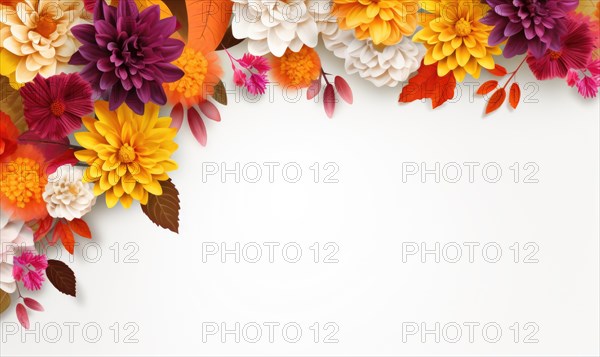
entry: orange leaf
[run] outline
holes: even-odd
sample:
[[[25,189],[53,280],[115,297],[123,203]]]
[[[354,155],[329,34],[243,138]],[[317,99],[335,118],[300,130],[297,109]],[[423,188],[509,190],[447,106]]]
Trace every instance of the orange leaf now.
[[[78,235],[85,238],[91,239],[92,235],[90,230],[86,222],[81,219],[76,218],[69,222],[69,226],[72,231]]]
[[[517,83],[513,83],[510,89],[509,100],[509,102],[513,109],[516,109],[520,101],[521,97],[521,91],[520,87]]]
[[[501,88],[493,94],[490,99],[486,108],[486,114],[488,114],[496,110],[503,104],[506,99],[506,90],[503,88]]]
[[[478,96],[479,95],[483,95],[487,94],[496,89],[498,85],[498,81],[494,80],[490,80],[482,84],[477,91]]]
[[[429,65],[422,64],[417,75],[410,79],[409,83],[404,87],[400,95],[399,102],[405,103],[426,98],[432,99],[432,108],[435,109],[447,101],[453,98],[456,86],[456,80],[452,71],[443,77],[439,77],[437,73],[437,64]]]
[[[34,233],[34,241],[37,242],[44,238],[48,233],[51,230],[54,219],[50,216],[46,216],[45,218],[39,221],[39,225],[37,230]]]
[[[491,70],[489,70],[490,73],[495,76],[502,77],[506,75],[507,73],[507,72],[506,68],[500,65],[496,64],[495,68]]]
[[[214,51],[221,42],[228,28],[232,14],[232,10],[233,2],[220,0],[187,0],[186,3],[188,18],[188,46],[198,51],[205,53]]]
[[[59,238],[65,248],[70,254],[74,254],[74,242],[75,244],[73,233],[67,224],[62,222],[63,221],[58,221],[56,224],[53,235],[52,240],[55,243]]]

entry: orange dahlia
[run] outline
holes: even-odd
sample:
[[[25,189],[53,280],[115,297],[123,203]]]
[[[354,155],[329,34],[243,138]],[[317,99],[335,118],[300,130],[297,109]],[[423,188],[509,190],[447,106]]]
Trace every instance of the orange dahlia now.
[[[282,57],[272,57],[271,62],[272,71],[271,72],[274,78],[277,82],[285,87],[307,88],[311,83],[319,77],[321,70],[321,63],[318,53],[311,47],[303,46],[298,53],[288,49]]]
[[[193,106],[204,101],[214,93],[214,88],[219,82],[223,74],[223,71],[219,63],[218,55],[214,52],[209,52],[205,54],[201,51],[193,49],[189,47],[185,47],[183,53],[177,60],[172,63],[184,71],[185,73],[183,77],[175,82],[163,84],[169,103],[174,104],[180,103],[187,107]]]
[[[418,1],[414,0],[334,0],[334,6],[333,13],[337,17],[340,28],[344,30],[355,30],[356,37],[361,40],[371,38],[375,45],[393,45],[400,42],[404,36],[410,36],[415,32],[417,25]]]
[[[19,145],[13,153],[2,160],[0,167],[0,203],[3,210],[13,212],[13,217],[26,221],[43,218],[47,215],[46,204],[42,198],[42,194],[48,181],[45,172],[45,159],[43,155],[38,149],[31,145]]]

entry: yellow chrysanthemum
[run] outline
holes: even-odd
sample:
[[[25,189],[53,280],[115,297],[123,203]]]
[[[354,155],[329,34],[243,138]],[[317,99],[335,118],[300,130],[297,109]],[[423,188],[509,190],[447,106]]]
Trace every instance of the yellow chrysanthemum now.
[[[76,157],[90,166],[85,172],[84,181],[95,182],[94,193],[97,197],[105,192],[107,207],[114,207],[119,200],[124,207],[130,207],[134,198],[144,204],[148,202],[148,194],[162,195],[162,188],[160,182],[169,179],[167,172],[177,169],[177,163],[169,158],[179,146],[173,140],[176,135],[176,129],[170,128],[171,117],[159,117],[159,107],[151,103],[145,106],[144,115],[137,115],[126,105],[122,105],[115,112],[110,112],[108,102],[98,101],[95,105],[95,112],[99,119],[84,117],[83,122],[89,132],[75,133],[75,139],[86,149],[76,152]]]
[[[487,5],[475,0],[422,0],[422,7],[427,13],[423,14],[423,29],[413,36],[413,40],[417,42],[423,42],[427,49],[424,62],[427,66],[437,62],[438,76],[445,76],[452,70],[457,81],[463,81],[467,73],[478,79],[482,68],[491,69],[495,67],[494,55],[498,55],[502,53],[500,46],[488,46],[488,40],[490,32],[494,28],[479,22],[489,9]]]
[[[355,30],[356,37],[361,40],[371,38],[375,45],[393,45],[400,42],[404,36],[409,36],[413,34],[417,26],[418,1],[414,0],[334,0],[334,8],[333,12],[337,17],[340,28],[344,30]]]

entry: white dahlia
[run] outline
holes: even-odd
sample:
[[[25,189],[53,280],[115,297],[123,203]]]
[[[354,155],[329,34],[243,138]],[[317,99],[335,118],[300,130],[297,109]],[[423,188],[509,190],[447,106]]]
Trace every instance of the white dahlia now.
[[[13,259],[16,252],[23,249],[30,249],[34,247],[33,232],[29,227],[25,225],[24,221],[11,219],[11,212],[0,209],[0,289],[8,293],[13,293],[16,289],[16,283],[12,274],[13,266]]]
[[[42,195],[49,213],[51,217],[58,218],[64,218],[70,221],[76,218],[80,218],[91,210],[96,201],[96,197],[93,192],[93,184],[83,182],[83,169],[69,165],[63,165],[52,175],[48,178],[48,182]]]
[[[45,77],[52,76],[58,72],[57,66],[67,64],[73,54],[77,51],[79,44],[71,33],[71,27],[83,22],[81,16],[86,14],[82,1],[62,0],[22,0],[14,6],[6,5],[0,5],[0,59],[2,63],[1,74],[12,77],[19,83],[30,82],[38,73]]]
[[[364,40],[357,39],[352,31],[339,30],[323,33],[323,40],[327,49],[333,52],[335,56],[345,60],[345,69],[348,74],[358,73],[361,77],[371,82],[378,87],[386,86],[393,87],[409,79],[410,75],[419,69],[426,51],[423,45],[415,43],[409,38],[405,37],[398,44],[387,46],[376,46],[370,39]]]
[[[239,39],[248,39],[248,51],[255,55],[264,55],[270,52],[280,58],[288,48],[297,53],[305,45],[312,48],[316,47],[318,43],[319,27],[319,22],[328,21],[332,8],[332,0],[233,0],[234,4],[233,9],[234,18],[232,24],[233,35]]]

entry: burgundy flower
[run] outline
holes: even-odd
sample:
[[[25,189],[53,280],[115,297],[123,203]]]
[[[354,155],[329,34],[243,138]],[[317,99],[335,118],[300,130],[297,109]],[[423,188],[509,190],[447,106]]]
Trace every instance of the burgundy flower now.
[[[59,140],[64,138],[81,127],[82,117],[93,112],[92,91],[90,84],[82,79],[79,74],[66,74],[62,73],[45,79],[39,74],[31,81],[19,90],[23,100],[24,114],[30,130],[39,135],[42,139]]]
[[[564,78],[567,76],[569,69],[583,69],[587,67],[591,59],[592,53],[594,46],[594,39],[587,23],[569,19],[566,27],[567,31],[561,38],[558,46],[555,50],[551,49],[547,49],[543,55],[538,58],[530,54],[527,59],[530,68],[538,80],[545,80],[555,78]]]
[[[560,39],[566,31],[566,21],[567,13],[578,6],[580,0],[483,0],[492,8],[481,22],[494,27],[489,38],[489,45],[494,46],[508,40],[504,49],[504,56],[510,58],[528,51],[538,58],[545,54],[547,49],[556,50],[560,47]]]
[[[81,73],[82,77],[90,82],[94,90],[109,100],[111,110],[115,110],[124,102],[135,112],[141,115],[144,111],[144,104],[150,101],[163,106],[167,100],[162,84],[176,81],[184,75],[183,71],[171,63],[181,55],[185,43],[169,37],[177,30],[177,21],[174,16],[160,20],[160,7],[156,5],[148,7],[140,13],[133,0],[120,0],[118,7],[107,5],[104,0],[97,0],[94,12],[94,25],[84,24],[73,27],[72,34],[83,44],[71,59],[70,64],[85,65]]]

